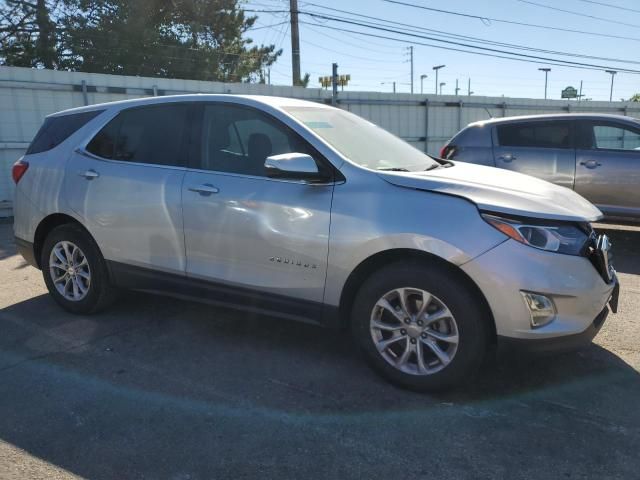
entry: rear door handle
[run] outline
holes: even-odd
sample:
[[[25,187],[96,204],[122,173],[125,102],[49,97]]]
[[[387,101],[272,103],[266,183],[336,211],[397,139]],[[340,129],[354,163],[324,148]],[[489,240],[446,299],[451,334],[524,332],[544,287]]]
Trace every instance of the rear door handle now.
[[[585,168],[593,169],[598,167],[602,164],[594,160],[589,160],[587,161],[582,161],[581,160],[580,165],[587,167]]]
[[[505,162],[510,162],[516,159],[517,158],[515,155],[511,154],[504,154],[499,156],[499,159],[504,161]]]
[[[92,169],[91,169],[84,172],[80,172],[79,175],[80,176],[88,180],[92,180],[99,177],[101,175],[96,171]]]
[[[210,184],[206,183],[208,184],[203,184],[198,186],[192,187],[191,186],[188,190],[192,192],[198,193],[202,196],[209,196],[213,194],[219,193],[219,189]]]

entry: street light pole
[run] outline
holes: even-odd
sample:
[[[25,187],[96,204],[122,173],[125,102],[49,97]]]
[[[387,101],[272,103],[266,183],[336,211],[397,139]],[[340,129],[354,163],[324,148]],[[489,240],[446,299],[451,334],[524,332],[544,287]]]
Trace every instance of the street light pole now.
[[[544,96],[545,100],[547,99],[547,95],[548,79],[548,74],[551,70],[551,68],[540,68],[537,70],[542,71],[545,73],[545,92]]]
[[[439,66],[434,66],[433,69],[435,72],[435,90],[436,96],[438,93],[438,73],[440,69],[445,67],[447,65],[437,65]]]
[[[394,82],[382,82],[381,85],[387,85],[391,83],[393,86],[393,93],[396,93],[396,81],[392,81]]]
[[[424,92],[424,79],[429,77],[425,74],[423,74],[420,76],[421,84],[421,94],[425,93]]]
[[[613,88],[614,82],[614,78],[615,76],[618,72],[614,70],[606,70],[605,72],[610,74],[611,75],[611,79],[610,98],[610,103],[612,100]]]

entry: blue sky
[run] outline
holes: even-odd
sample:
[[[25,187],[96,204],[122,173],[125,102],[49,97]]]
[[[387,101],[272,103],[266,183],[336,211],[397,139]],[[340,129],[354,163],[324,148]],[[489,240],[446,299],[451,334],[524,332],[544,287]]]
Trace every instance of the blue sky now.
[[[632,40],[607,38],[491,22],[416,9],[377,0],[299,0],[299,10],[321,12],[321,8],[311,4],[351,11],[397,22],[495,41],[513,43],[544,49],[636,61],[637,65],[562,57],[571,60],[640,70],[640,13],[608,7],[586,0],[530,0],[535,3],[547,5],[582,14],[606,18],[609,22],[552,10],[518,0],[402,0],[407,3],[489,17],[636,38]],[[340,73],[351,74],[352,80],[348,90],[391,91],[395,80],[398,92],[410,92],[410,70],[407,49],[412,40],[398,42],[325,29],[319,26],[323,20],[301,15],[300,27],[302,70],[311,74],[311,87],[319,87],[318,76],[331,74],[331,62],[338,62]],[[420,92],[420,74],[429,75],[424,81],[424,93],[433,93],[436,84],[431,66],[446,64],[439,74],[439,82],[446,82],[442,94],[453,94],[458,79],[461,94],[466,94],[468,78],[472,83],[471,88],[475,95],[544,98],[544,73],[537,68],[548,66],[544,63],[526,63],[444,50],[427,46],[414,45],[414,86],[416,94]],[[256,27],[263,27],[247,33],[256,43],[274,44],[283,49],[283,54],[271,70],[272,84],[291,84],[290,32],[287,13],[256,13],[259,17]],[[603,71],[583,70],[550,65],[548,97],[559,99],[561,90],[570,85],[578,88],[583,80],[583,95],[594,100],[608,100],[611,76]],[[640,91],[640,74],[618,73],[615,78],[613,99],[627,98]],[[245,0],[245,9],[278,10],[288,9],[289,0]],[[600,2],[640,11],[639,0],[599,0]],[[345,28],[358,28],[328,22],[324,24]],[[393,33],[377,32],[381,35],[399,37]]]

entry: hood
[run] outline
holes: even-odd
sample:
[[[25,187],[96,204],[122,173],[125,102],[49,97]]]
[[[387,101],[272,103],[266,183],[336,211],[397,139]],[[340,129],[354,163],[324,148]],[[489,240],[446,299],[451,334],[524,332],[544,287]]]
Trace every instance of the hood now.
[[[520,216],[567,221],[592,222],[602,218],[602,213],[594,205],[572,190],[523,174],[501,169],[465,163],[452,162],[455,166],[422,172],[377,172],[383,179],[392,184],[403,187],[436,192],[465,198],[476,204],[480,210]]]

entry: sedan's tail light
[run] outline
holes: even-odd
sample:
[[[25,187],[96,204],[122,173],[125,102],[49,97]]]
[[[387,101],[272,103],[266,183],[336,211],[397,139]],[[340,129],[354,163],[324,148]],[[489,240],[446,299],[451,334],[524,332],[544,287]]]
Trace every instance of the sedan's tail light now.
[[[12,175],[13,181],[17,184],[26,172],[29,166],[29,163],[21,159],[14,163],[12,170]]]
[[[443,146],[441,150],[440,151],[440,158],[444,159],[448,159],[454,155],[456,147],[453,145],[448,144],[448,145]]]

